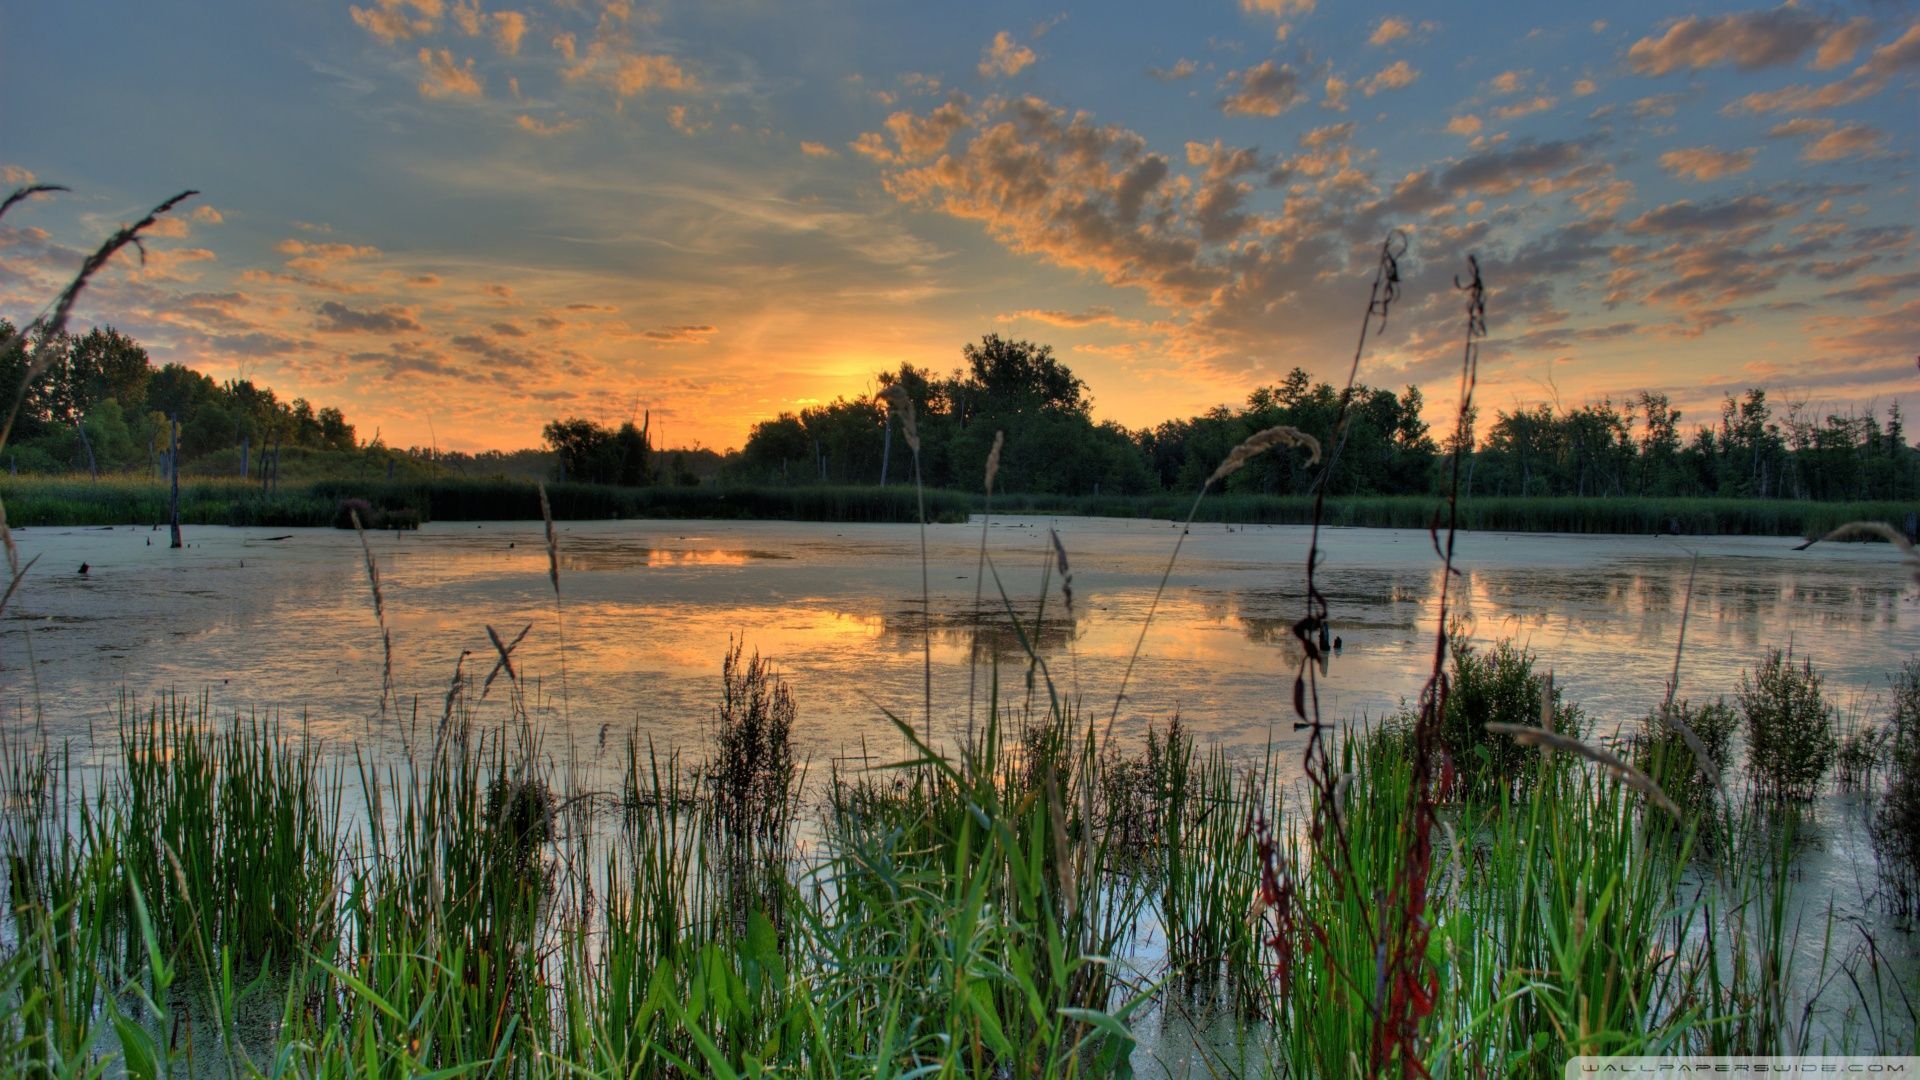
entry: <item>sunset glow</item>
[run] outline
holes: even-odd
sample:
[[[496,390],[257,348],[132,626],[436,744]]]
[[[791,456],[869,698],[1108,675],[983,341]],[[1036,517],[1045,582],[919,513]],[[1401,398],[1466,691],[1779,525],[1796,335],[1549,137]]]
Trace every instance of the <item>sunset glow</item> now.
[[[204,192],[92,285],[74,322],[117,325],[165,361],[341,407],[365,439],[466,450],[537,445],[543,422],[572,414],[611,424],[650,410],[658,446],[739,447],[754,422],[806,404],[871,393],[873,373],[908,362],[946,372],[987,331],[1048,343],[1090,385],[1097,417],[1136,427],[1234,402],[1297,365],[1326,380],[1344,377],[1380,237],[1397,226],[1411,238],[1404,294],[1360,377],[1373,385],[1422,384],[1435,420],[1452,405],[1460,317],[1452,279],[1477,252],[1491,292],[1482,410],[1665,390],[1693,423],[1749,385],[1825,412],[1916,401],[1920,281],[1912,181],[1920,24],[1906,5],[1508,6],[1478,14],[1266,0],[1159,6],[633,4],[623,0],[368,0],[363,3],[140,5],[88,2],[13,5],[0,19],[0,161],[7,189],[37,180],[74,189],[15,208],[0,227],[0,317],[28,323],[105,233],[181,188]]]

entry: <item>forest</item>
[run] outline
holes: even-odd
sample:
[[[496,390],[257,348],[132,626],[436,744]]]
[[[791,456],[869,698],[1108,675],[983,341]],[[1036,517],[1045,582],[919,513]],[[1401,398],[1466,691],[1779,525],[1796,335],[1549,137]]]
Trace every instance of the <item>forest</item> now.
[[[843,398],[757,422],[739,450],[663,449],[653,446],[648,415],[613,427],[575,416],[546,423],[541,448],[460,453],[431,447],[388,448],[376,433],[364,440],[339,409],[280,397],[250,380],[218,381],[178,364],[155,367],[140,343],[108,326],[48,343],[59,358],[26,388],[8,445],[7,470],[35,474],[157,474],[164,471],[176,419],[181,470],[191,475],[249,478],[276,473],[286,451],[304,480],[367,475],[559,480],[620,486],[912,485],[959,491],[980,490],[994,434],[1006,433],[995,489],[1011,493],[1058,496],[1141,496],[1194,490],[1252,432],[1285,423],[1332,445],[1343,390],[1295,368],[1279,383],[1252,388],[1243,403],[1132,430],[1097,417],[1088,385],[1045,345],[990,334],[961,348],[962,364],[946,375],[907,364],[875,375],[882,390],[898,386],[912,405],[921,449],[912,455],[878,397]],[[1910,444],[1897,400],[1879,414],[1819,412],[1756,387],[1723,399],[1716,415],[1684,417],[1666,394],[1644,390],[1621,402],[1523,406],[1467,417],[1462,493],[1470,497],[1687,498],[1883,501],[1920,497],[1920,451]],[[1455,429],[1435,438],[1420,387],[1386,388],[1354,385],[1334,495],[1423,495],[1440,491]],[[1234,474],[1224,487],[1235,494],[1287,495],[1307,492],[1317,476],[1298,456],[1269,455]],[[0,410],[10,411],[24,372],[24,350],[6,347],[17,331],[0,319]]]

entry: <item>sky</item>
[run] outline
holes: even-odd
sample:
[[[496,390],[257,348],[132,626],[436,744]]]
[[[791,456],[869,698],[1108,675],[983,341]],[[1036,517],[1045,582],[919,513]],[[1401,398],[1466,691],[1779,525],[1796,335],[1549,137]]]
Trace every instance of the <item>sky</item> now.
[[[114,324],[166,361],[341,407],[365,439],[462,450],[535,446],[545,421],[567,415],[613,424],[649,412],[659,445],[737,448],[758,419],[875,389],[874,373],[907,362],[945,372],[986,332],[1046,343],[1089,385],[1097,417],[1136,427],[1235,403],[1299,365],[1320,379],[1345,379],[1383,237],[1403,231],[1402,292],[1361,364],[1363,383],[1422,386],[1436,427],[1455,405],[1464,313],[1454,280],[1477,255],[1489,294],[1478,398],[1482,412],[1669,393],[1690,426],[1751,385],[1817,414],[1920,404],[1920,280],[1913,159],[1920,127],[1920,8],[1912,3],[1382,5],[1284,0],[1072,4],[550,0],[207,0],[191,5],[0,0],[0,165],[7,188],[38,181],[74,189],[14,208],[0,225],[0,317],[29,322],[101,238],[181,188],[202,192],[150,234],[147,259],[122,258],[86,292],[75,324]]]

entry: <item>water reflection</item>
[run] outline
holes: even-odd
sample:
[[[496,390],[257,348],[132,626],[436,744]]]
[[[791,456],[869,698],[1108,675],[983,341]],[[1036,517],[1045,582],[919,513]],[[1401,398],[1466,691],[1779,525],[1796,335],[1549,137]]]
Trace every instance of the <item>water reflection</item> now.
[[[960,729],[969,678],[997,666],[1019,684],[1025,637],[1089,709],[1109,710],[1173,540],[1164,524],[1077,520],[1058,523],[1075,568],[1075,609],[1067,611],[1054,583],[1039,619],[1047,521],[1015,520],[989,532],[1001,583],[976,583],[978,524],[929,526],[930,616],[922,613],[918,531],[914,527],[767,523],[603,522],[562,525],[558,619],[539,525],[444,525],[372,538],[394,639],[396,686],[437,702],[462,650],[488,655],[485,628],[534,627],[519,653],[550,738],[597,746],[603,724],[675,741],[696,740],[712,713],[720,654],[735,637],[775,660],[799,698],[806,747],[822,756],[893,732],[884,712],[920,714],[924,629],[930,636],[938,728]],[[123,687],[137,699],[170,689],[207,694],[221,708],[278,710],[323,734],[364,743],[393,737],[378,724],[380,642],[355,537],[316,529],[268,544],[269,530],[192,529],[185,552],[145,545],[147,530],[23,530],[23,552],[92,563],[89,577],[35,572],[0,621],[0,698],[14,717],[31,716],[37,693],[55,734],[72,734],[111,719]],[[1828,672],[1831,687],[1870,706],[1887,673],[1916,648],[1917,607],[1882,547],[1841,545],[1795,553],[1787,541],[1464,535],[1451,608],[1480,640],[1511,635],[1529,646],[1602,727],[1642,715],[1665,687],[1695,551],[1699,553],[1681,690],[1696,700],[1730,692],[1765,648],[1791,646]],[[1194,530],[1160,602],[1120,713],[1123,738],[1176,710],[1203,736],[1243,749],[1292,744],[1289,690],[1298,659],[1290,628],[1304,611],[1305,529]],[[1337,528],[1328,532],[1320,583],[1344,647],[1320,682],[1326,715],[1344,720],[1390,712],[1417,692],[1430,666],[1441,575],[1425,533]],[[556,694],[564,623],[567,695]]]

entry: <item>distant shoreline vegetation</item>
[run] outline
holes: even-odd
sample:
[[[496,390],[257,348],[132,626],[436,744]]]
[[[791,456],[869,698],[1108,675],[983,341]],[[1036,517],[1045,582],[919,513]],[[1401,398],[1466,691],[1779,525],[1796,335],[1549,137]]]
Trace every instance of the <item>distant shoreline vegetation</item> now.
[[[1473,528],[1605,532],[1803,532],[1850,519],[1840,504],[1888,506],[1871,515],[1912,532],[1908,514],[1920,501],[1920,450],[1909,443],[1898,401],[1878,414],[1818,414],[1803,402],[1778,403],[1757,387],[1724,399],[1718,416],[1688,428],[1666,395],[1643,391],[1626,400],[1500,410],[1486,423],[1475,408],[1440,442],[1430,432],[1420,387],[1338,389],[1296,368],[1276,384],[1253,387],[1243,404],[1134,430],[1094,418],[1089,388],[1045,346],[990,334],[960,350],[964,364],[946,376],[906,364],[875,377],[918,421],[914,462],[879,396],[837,400],[756,423],[740,450],[658,449],[646,413],[613,427],[576,416],[547,423],[543,449],[467,453],[362,440],[342,413],[243,380],[221,383],[176,364],[155,369],[139,343],[110,328],[35,340],[36,378],[27,381],[16,329],[0,319],[1,387],[25,386],[17,418],[0,470],[41,505],[9,509],[14,520],[104,524],[152,519],[138,487],[111,477],[165,478],[177,421],[179,474],[196,492],[182,520],[201,523],[326,524],[344,497],[440,520],[526,519],[532,480],[552,482],[565,517],[750,517],[814,520],[912,520],[913,467],[932,494],[931,517],[963,517],[982,489],[989,447],[1002,435],[996,507],[1050,513],[1173,518],[1231,450],[1255,432],[1283,425],[1317,439],[1340,464],[1333,470],[1298,455],[1263,456],[1221,481],[1213,521],[1306,522],[1306,499],[1326,476],[1339,524],[1427,526],[1433,499],[1447,489],[1454,442],[1465,443],[1459,486]],[[77,476],[107,484],[101,493],[59,486]]]
[[[1917,508],[1913,501],[1818,502],[1754,498],[1480,497],[1460,500],[1461,527],[1474,531],[1711,535],[1814,536],[1850,520],[1877,520],[1908,530]],[[350,499],[401,527],[432,521],[539,521],[541,517],[537,488],[530,480],[396,479],[318,480],[265,493],[257,483],[216,479],[182,480],[180,517],[184,525],[326,527],[342,522]],[[631,486],[569,483],[546,486],[557,520],[692,519],[909,523],[918,519],[911,485]],[[65,478],[0,475],[0,495],[13,528],[164,524],[167,518],[167,486],[146,477]],[[1182,519],[1192,503],[1172,494],[1079,496],[995,491],[994,514],[1169,520]],[[1324,521],[1332,526],[1426,529],[1441,503],[1435,496],[1393,495],[1329,497]],[[1221,495],[1202,502],[1196,522],[1289,525],[1311,523],[1313,508],[1310,495]],[[957,522],[987,508],[980,494],[932,489],[925,494],[928,520]]]

